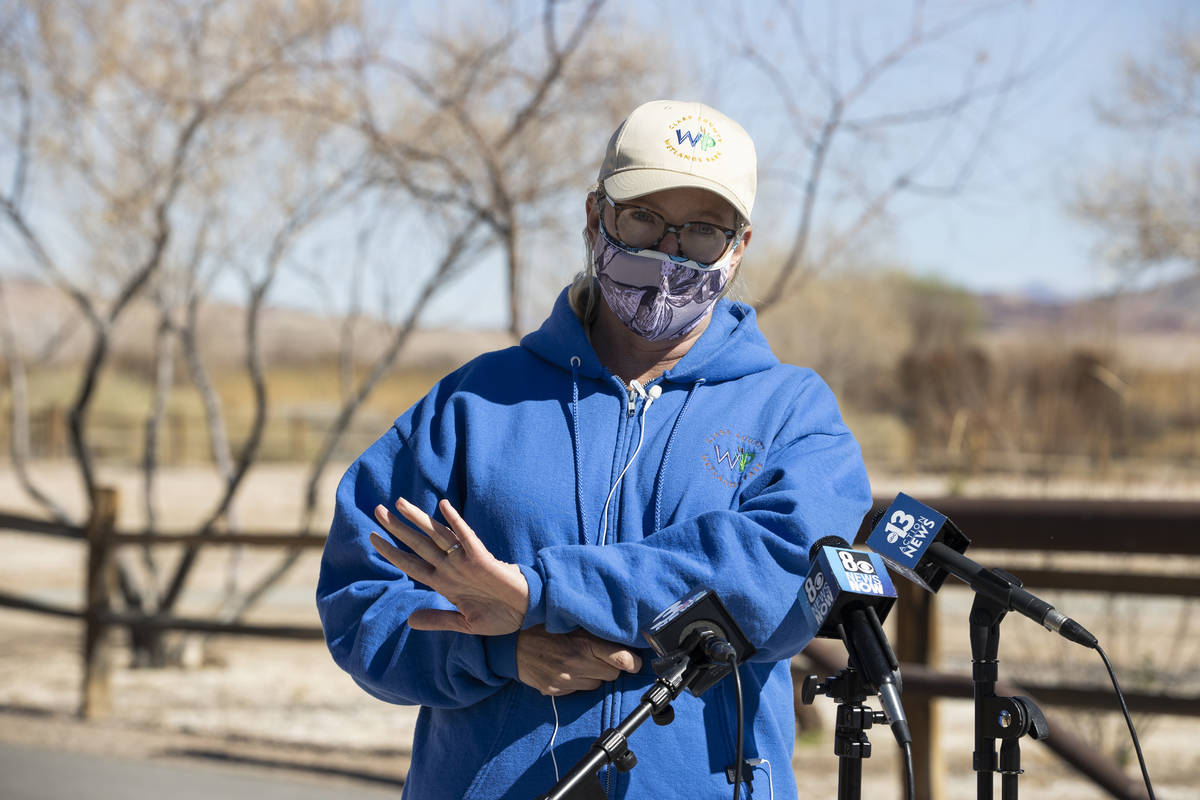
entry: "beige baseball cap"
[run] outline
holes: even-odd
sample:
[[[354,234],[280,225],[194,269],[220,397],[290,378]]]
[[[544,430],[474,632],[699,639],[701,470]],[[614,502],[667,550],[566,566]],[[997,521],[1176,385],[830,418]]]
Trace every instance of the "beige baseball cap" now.
[[[611,137],[599,174],[605,193],[617,202],[624,202],[657,191],[685,187],[695,187],[712,191],[728,201],[745,220],[749,222],[756,191],[756,155],[752,140],[740,125],[720,112],[702,103],[665,100],[656,100],[640,105],[624,120]]]

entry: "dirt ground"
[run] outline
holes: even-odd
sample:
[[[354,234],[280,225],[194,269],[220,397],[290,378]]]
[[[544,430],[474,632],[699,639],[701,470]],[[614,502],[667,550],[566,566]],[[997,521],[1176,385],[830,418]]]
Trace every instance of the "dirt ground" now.
[[[331,798],[356,782],[401,786],[406,767],[416,709],[386,705],[366,695],[333,664],[321,643],[226,637],[188,640],[184,667],[162,670],[117,668],[113,685],[113,714],[104,721],[82,722],[76,718],[81,680],[79,622],[0,608],[0,741],[45,745],[70,753],[107,753],[155,759],[184,757],[242,763],[257,769],[282,769],[330,783]],[[1168,676],[1172,689],[1200,694],[1200,621],[1191,622],[1196,600],[1116,604],[1104,596],[1076,595],[1068,611],[1106,641],[1124,686],[1130,688],[1151,653],[1171,653]],[[0,588],[50,602],[77,605],[82,596],[83,548],[79,543],[0,532]],[[1158,798],[1200,798],[1200,720],[1184,717],[1136,717]],[[1032,623],[1006,623],[1002,647],[1002,677],[1019,682],[1021,675],[1085,674],[1104,683],[1104,673],[1094,653],[1075,653]],[[243,527],[287,530],[297,519],[299,469],[285,466],[256,467],[238,510]],[[970,768],[972,706],[968,701],[941,701],[941,740],[947,797],[974,797],[975,778]],[[793,766],[807,797],[834,797],[837,793],[837,759],[832,753],[832,701],[817,698],[825,729],[801,737]],[[1040,744],[1023,745],[1025,797],[1082,800],[1104,796]],[[315,625],[313,601],[318,553],[307,553],[257,611],[255,621]],[[216,496],[216,484],[205,470],[176,469],[163,474],[160,511],[180,530],[197,519]],[[965,628],[966,591],[939,594],[943,667],[965,673],[970,669]],[[874,756],[863,764],[864,797],[900,798],[899,762],[887,730],[873,729]],[[230,553],[216,549],[203,557],[182,612],[207,615],[214,608],[230,567]],[[1040,484],[1036,491],[1042,494],[1196,498],[1196,485],[1166,479],[1144,486],[1105,487]],[[1107,749],[1129,743],[1121,715],[1046,709],[1079,734]],[[81,509],[77,478],[69,465],[47,463],[34,471],[39,485],[60,487],[58,499],[72,509]],[[101,476],[122,489],[121,529],[136,530],[141,521],[137,472],[117,470]],[[885,495],[898,489],[933,497],[945,488],[934,479],[907,478],[901,481],[876,481],[877,492]],[[34,510],[11,473],[0,470],[0,510]],[[269,553],[247,549],[238,564],[243,582],[274,563]],[[175,554],[163,551],[156,556],[169,566]],[[760,780],[757,796],[768,797]],[[1007,487],[1014,495],[1031,489]],[[331,498],[334,475],[324,496]],[[1134,776],[1136,761],[1125,767]]]

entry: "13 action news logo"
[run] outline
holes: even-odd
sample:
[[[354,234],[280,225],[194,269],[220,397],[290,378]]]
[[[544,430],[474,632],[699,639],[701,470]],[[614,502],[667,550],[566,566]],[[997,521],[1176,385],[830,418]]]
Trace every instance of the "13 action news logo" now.
[[[925,516],[916,517],[901,510],[897,510],[891,516],[885,527],[887,542],[891,544],[901,543],[897,551],[910,559],[915,559],[928,542],[931,534],[935,531],[937,523],[933,520]]]

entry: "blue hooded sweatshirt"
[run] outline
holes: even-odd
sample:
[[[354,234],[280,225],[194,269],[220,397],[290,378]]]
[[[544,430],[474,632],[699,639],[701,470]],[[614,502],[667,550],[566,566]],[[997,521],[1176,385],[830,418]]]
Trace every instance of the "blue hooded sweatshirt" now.
[[[318,608],[331,655],[368,693],[391,703],[421,705],[403,797],[415,800],[499,798],[527,800],[545,793],[580,760],[603,731],[622,722],[653,682],[652,655],[640,633],[658,613],[699,586],[714,589],[758,651],[741,668],[745,713],[745,757],[769,761],[776,797],[797,795],[790,765],[795,735],[790,660],[813,636],[798,601],[812,543],[827,534],[852,538],[872,501],[859,447],[843,422],[832,393],[813,371],[779,363],[762,335],[750,307],[721,299],[706,330],[676,366],[651,383],[662,393],[649,403],[601,365],[563,291],[546,323],[517,346],[480,356],[444,378],[351,466],[340,483],[317,591]],[[432,514],[439,499],[447,497],[496,558],[519,565],[529,584],[530,604],[522,627],[542,624],[552,634],[580,629],[639,651],[644,668],[594,689],[550,699],[517,680],[516,633],[494,637],[410,630],[405,620],[417,608],[450,608],[448,601],[382,559],[368,542],[377,503],[391,508],[400,495]],[[610,798],[725,798],[732,792],[724,770],[734,763],[736,710],[733,680],[725,679],[699,697],[684,693],[673,704],[676,720],[667,726],[644,724],[628,740],[639,762],[630,773],[607,768],[600,775]],[[756,769],[756,790],[766,780],[765,766]]]

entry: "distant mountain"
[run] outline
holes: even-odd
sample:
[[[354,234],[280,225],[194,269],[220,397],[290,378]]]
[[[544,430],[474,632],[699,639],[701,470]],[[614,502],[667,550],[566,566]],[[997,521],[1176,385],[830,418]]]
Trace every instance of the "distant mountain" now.
[[[977,294],[987,332],[1012,341],[1039,337],[1046,342],[1070,342],[1074,345],[1100,341],[1156,339],[1156,360],[1200,358],[1200,278],[1199,274],[1146,289],[1087,299],[1066,299],[1038,285],[1019,292]],[[39,363],[79,363],[86,354],[92,337],[76,305],[59,290],[42,282],[9,277],[3,281],[5,303],[17,346],[27,359]],[[260,340],[266,363],[276,365],[334,362],[344,332],[340,318],[286,308],[267,308],[260,322]],[[514,344],[513,338],[504,331],[424,328],[413,333],[397,364],[397,369],[449,370],[484,351]],[[211,366],[241,368],[245,350],[245,309],[232,304],[212,303],[201,312],[201,346]],[[148,366],[152,363],[157,315],[150,302],[139,298],[128,310],[112,335],[112,357],[126,365]],[[357,360],[361,365],[379,355],[391,341],[392,329],[380,319],[363,318],[355,328]]]
[[[1168,281],[1147,289],[1126,291],[1109,295],[1074,300],[1066,299],[1038,287],[1015,293],[989,293],[978,296],[988,330],[1001,332],[1017,329],[1079,327],[1100,324],[1110,329],[1114,327],[1126,334],[1147,334],[1200,333],[1200,274]]]
[[[1028,284],[1017,293],[1034,302],[1046,304],[1057,304],[1069,302],[1070,298],[1062,292],[1045,283],[1033,282]]]
[[[1146,290],[1121,294],[1113,298],[1100,298],[1092,301],[1087,307],[1100,310],[1109,305],[1116,306],[1123,328],[1143,332],[1173,333],[1180,332],[1200,332],[1200,274],[1166,282]]]
[[[1006,331],[1016,329],[1024,330],[1030,327],[1055,326],[1065,323],[1071,314],[1071,301],[1034,296],[1021,292],[983,293],[976,296],[984,315],[984,327],[990,331]]]
[[[75,364],[84,360],[93,337],[77,306],[61,290],[40,281],[6,276],[3,281],[5,307],[17,347],[27,360],[45,364]],[[264,308],[259,325],[260,347],[267,365],[286,365],[335,362],[345,333],[342,318],[287,308]],[[397,368],[448,371],[484,351],[508,346],[514,342],[508,332],[491,330],[421,328],[413,332],[396,364]],[[241,368],[245,358],[246,334],[246,309],[229,303],[210,303],[200,312],[200,346],[211,368]],[[133,302],[112,333],[110,356],[121,364],[146,366],[153,363],[158,314],[149,301],[141,297]],[[365,317],[353,328],[357,363],[367,364],[387,348],[393,336],[393,327],[376,318]]]

